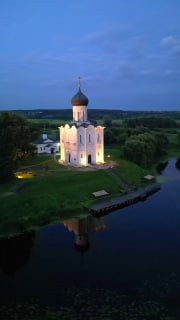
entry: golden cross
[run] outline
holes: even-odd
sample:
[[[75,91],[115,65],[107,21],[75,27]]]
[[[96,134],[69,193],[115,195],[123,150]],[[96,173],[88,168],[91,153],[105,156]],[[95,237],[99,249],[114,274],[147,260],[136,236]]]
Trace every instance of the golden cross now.
[[[79,75],[78,80],[78,87],[80,90],[81,81],[81,77]]]

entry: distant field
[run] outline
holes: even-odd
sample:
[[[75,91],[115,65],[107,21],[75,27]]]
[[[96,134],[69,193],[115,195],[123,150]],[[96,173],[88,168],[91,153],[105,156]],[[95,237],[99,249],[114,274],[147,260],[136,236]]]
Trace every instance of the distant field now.
[[[122,119],[118,119],[116,120],[112,120],[112,124],[117,125],[122,125],[123,124],[123,120]]]
[[[46,125],[48,126],[50,125],[57,126],[57,127],[61,125],[62,124],[67,122],[67,120],[61,119],[57,120],[59,119],[27,119],[31,122],[29,123],[37,124],[38,126],[38,124],[46,126]]]
[[[63,124],[70,122],[72,120],[69,120],[60,118],[58,119],[27,119],[31,122],[29,123],[37,124],[38,126],[38,124],[46,126],[46,125],[49,126],[51,125],[59,127],[62,123]],[[112,124],[117,125],[122,125],[123,121],[123,119],[115,119],[117,120],[112,120]],[[102,125],[103,123],[103,119],[92,119],[98,122],[97,123]]]

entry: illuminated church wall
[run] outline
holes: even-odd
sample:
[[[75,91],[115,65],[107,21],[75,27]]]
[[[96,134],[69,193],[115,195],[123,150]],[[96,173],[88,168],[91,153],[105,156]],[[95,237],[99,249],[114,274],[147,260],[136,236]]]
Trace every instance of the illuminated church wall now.
[[[61,162],[65,164],[81,166],[85,166],[89,164],[100,164],[104,163],[104,127],[92,122],[88,121],[87,114],[87,109],[88,99],[81,91],[79,82],[79,90],[77,94],[73,97],[71,102],[73,110],[73,121],[69,124],[60,127],[61,159],[60,157]]]

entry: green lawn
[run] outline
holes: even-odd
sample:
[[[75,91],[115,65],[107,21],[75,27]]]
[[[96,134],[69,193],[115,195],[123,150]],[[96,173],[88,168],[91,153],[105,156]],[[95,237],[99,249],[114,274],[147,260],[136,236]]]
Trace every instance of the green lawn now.
[[[116,161],[117,165],[112,170],[119,178],[122,182],[122,184],[124,183],[129,184],[129,185],[138,187],[143,185],[145,182],[143,178],[143,177],[149,173],[149,170],[144,169],[141,167],[123,158],[123,153],[122,148],[118,148],[112,147],[110,148],[106,148],[105,153],[105,160],[107,160],[107,155],[110,155],[110,159],[114,161]]]
[[[27,184],[25,184],[19,192],[9,196],[0,198],[1,215],[0,216],[0,233],[19,232],[33,226],[50,222],[58,219],[62,221],[75,215],[83,214],[82,209],[85,206],[89,205],[93,199],[92,192],[105,189],[111,194],[117,195],[119,191],[119,186],[114,182],[113,178],[109,177],[104,171],[84,172],[62,170],[49,173],[44,176],[40,176],[29,179],[23,179],[19,184],[23,184],[25,180]],[[5,191],[12,191],[12,186],[10,189]]]
[[[123,191],[124,182],[129,184],[138,186],[142,184],[144,175],[147,171],[121,158],[122,151],[114,148],[108,148],[105,153],[105,159],[109,161],[116,161],[117,166],[112,169],[113,175],[109,174],[109,170],[81,171],[62,166],[50,156],[37,156],[29,161],[25,161],[22,165],[31,166],[27,170],[31,171],[36,175],[30,179],[17,179],[13,182],[9,184],[0,186],[0,206],[1,210],[0,219],[0,235],[14,234],[40,225],[56,221],[62,221],[71,217],[88,214],[87,207],[94,201],[92,193],[99,190],[105,189],[112,197],[120,195]],[[110,160],[106,157],[110,153]],[[48,171],[44,168],[48,165]]]
[[[56,156],[57,160],[55,161],[52,155],[48,155],[35,156],[33,159],[22,162],[20,166],[26,166],[28,171],[33,172],[34,176],[30,179],[17,179],[5,185],[0,185],[0,236],[12,235],[30,229],[32,229],[44,224],[52,223],[70,218],[89,214],[87,209],[94,201],[92,194],[93,192],[104,189],[113,197],[120,195],[127,190],[129,186],[138,187],[145,184],[143,177],[149,173],[156,172],[153,168],[149,170],[144,169],[133,163],[123,158],[122,148],[112,147],[105,148],[105,162],[111,166],[115,164],[111,169],[106,170],[82,171],[61,165],[58,161],[59,155]],[[175,140],[175,136],[172,136],[170,146],[165,158],[180,155],[180,150]]]

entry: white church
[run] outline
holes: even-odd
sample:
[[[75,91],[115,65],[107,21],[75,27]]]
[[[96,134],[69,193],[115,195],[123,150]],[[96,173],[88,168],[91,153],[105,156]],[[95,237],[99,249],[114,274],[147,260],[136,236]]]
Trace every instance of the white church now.
[[[82,92],[80,86],[80,79],[79,77],[78,86],[78,90],[77,94],[73,97],[71,101],[73,112],[73,120],[68,124],[59,127],[60,133],[60,142],[61,152],[60,161],[61,163],[76,166],[99,165],[104,163],[104,127],[88,120],[87,109],[88,103],[88,99]]]

